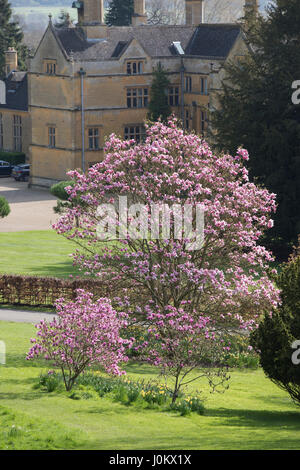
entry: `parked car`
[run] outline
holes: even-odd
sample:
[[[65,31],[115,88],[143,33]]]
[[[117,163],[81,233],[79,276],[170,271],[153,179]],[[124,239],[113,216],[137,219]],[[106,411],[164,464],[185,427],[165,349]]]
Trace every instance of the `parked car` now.
[[[12,171],[11,176],[15,178],[16,181],[24,181],[29,177],[30,171],[30,165],[28,164],[20,164],[20,165],[13,167]]]
[[[13,167],[12,166],[9,162],[4,161],[0,160],[0,176],[10,176],[12,172]]]

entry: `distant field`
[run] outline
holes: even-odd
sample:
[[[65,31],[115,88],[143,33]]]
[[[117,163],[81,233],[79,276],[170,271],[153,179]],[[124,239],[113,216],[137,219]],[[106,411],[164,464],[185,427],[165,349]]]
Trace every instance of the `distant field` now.
[[[48,16],[51,12],[54,21],[58,17],[62,9],[63,10],[68,11],[72,20],[77,20],[77,10],[71,7],[71,0],[70,1],[69,6],[64,5],[58,6],[35,6],[17,7],[13,7],[13,13],[18,15],[26,24],[26,26],[34,26],[38,25],[43,28],[48,22]],[[207,5],[206,8],[206,13],[207,21],[215,20],[220,22],[220,19],[216,19],[213,12],[217,4],[217,0],[216,0],[211,3],[211,6]],[[231,0],[234,8],[240,13],[241,13],[244,0]],[[268,3],[269,0],[260,0],[260,8],[262,12]],[[224,0],[224,5],[228,5],[227,0]],[[237,13],[237,17],[241,16]]]
[[[33,23],[37,23],[41,26],[45,26],[49,20],[48,15],[51,13],[54,20],[59,17],[61,10],[68,11],[72,20],[77,20],[77,10],[73,8],[64,6],[46,6],[45,7],[39,6],[35,7],[31,6],[23,7],[17,7],[13,8],[13,13],[19,16],[26,24]]]

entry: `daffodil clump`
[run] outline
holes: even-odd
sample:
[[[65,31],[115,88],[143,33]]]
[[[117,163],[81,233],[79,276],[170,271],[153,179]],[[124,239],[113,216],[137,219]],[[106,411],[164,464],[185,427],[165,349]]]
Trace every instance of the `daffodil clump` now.
[[[74,391],[73,395],[68,397],[75,399],[85,399],[97,396],[100,398],[105,396],[125,405],[136,403],[147,407],[151,407],[169,409],[180,412],[181,415],[187,415],[194,411],[203,415],[204,408],[203,403],[199,397],[190,396],[186,397],[183,392],[179,392],[177,401],[172,405],[172,390],[164,383],[149,381],[135,381],[128,377],[107,377],[98,371],[94,371],[83,374],[79,377],[74,386]],[[61,374],[51,371],[43,375],[43,379],[41,383],[49,392],[54,390],[47,387],[44,382],[55,376],[56,382],[62,384],[63,379]],[[62,387],[56,387],[55,390],[61,390]]]
[[[183,398],[181,400],[172,405],[172,408],[176,411],[180,412],[181,415],[184,416],[191,414],[191,412],[196,412],[201,415],[203,415],[205,409],[202,400],[198,397],[189,397],[191,396]]]

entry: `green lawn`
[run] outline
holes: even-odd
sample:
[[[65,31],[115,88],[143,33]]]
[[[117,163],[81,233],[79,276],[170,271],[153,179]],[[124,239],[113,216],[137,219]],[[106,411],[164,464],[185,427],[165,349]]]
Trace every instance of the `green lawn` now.
[[[71,274],[77,274],[72,264],[69,254],[76,250],[76,245],[62,236],[57,235],[53,229],[48,231],[31,231],[7,233],[0,233],[0,273],[47,276],[61,277],[63,278],[67,277]]]
[[[30,347],[29,339],[34,333],[34,326],[27,324],[0,322],[0,340],[5,341],[7,350],[7,365],[0,365],[0,449],[7,449],[158,449],[300,449],[300,411],[286,394],[265,378],[262,371],[233,371],[230,389],[224,394],[207,395],[205,416],[200,416],[196,414],[186,417],[170,412],[154,410],[142,410],[134,406],[125,406],[106,398],[73,401],[61,392],[49,394],[32,388],[44,365],[38,362],[26,362],[23,357]],[[155,377],[155,369],[146,365],[130,364],[126,367],[130,377],[150,379]],[[201,388],[204,384],[195,384],[191,391]]]

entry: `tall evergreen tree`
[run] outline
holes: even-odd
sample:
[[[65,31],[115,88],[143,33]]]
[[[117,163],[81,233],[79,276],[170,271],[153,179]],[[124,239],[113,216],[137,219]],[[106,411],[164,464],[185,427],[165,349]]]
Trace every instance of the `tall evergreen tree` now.
[[[25,60],[27,52],[26,46],[22,45],[23,33],[19,26],[16,22],[11,21],[12,13],[10,3],[6,0],[0,0],[0,76],[3,76],[5,73],[5,54],[4,54],[8,47],[15,47],[18,52],[19,61],[20,69],[24,68],[25,64]]]
[[[171,113],[171,109],[168,103],[168,87],[170,86],[170,82],[166,73],[166,72],[160,62],[159,62],[157,66],[153,71],[153,79],[150,92],[150,97],[148,117],[151,121],[156,121],[160,118],[163,122],[167,120]]]
[[[105,17],[106,24],[110,26],[129,26],[131,23],[131,19],[134,12],[134,0],[111,0],[108,10]]]
[[[251,178],[277,194],[278,209],[275,218],[275,227],[269,231],[268,238],[263,242],[272,249],[279,259],[285,259],[290,252],[300,230],[300,105],[292,104],[292,82],[300,79],[300,15],[299,0],[275,0],[273,5],[269,7],[267,18],[260,17],[255,21],[251,15],[244,19],[244,30],[250,53],[244,58],[226,67],[227,75],[220,98],[220,109],[212,115],[213,126],[216,130],[216,140],[219,148],[232,152],[241,145],[250,151],[249,169]]]

